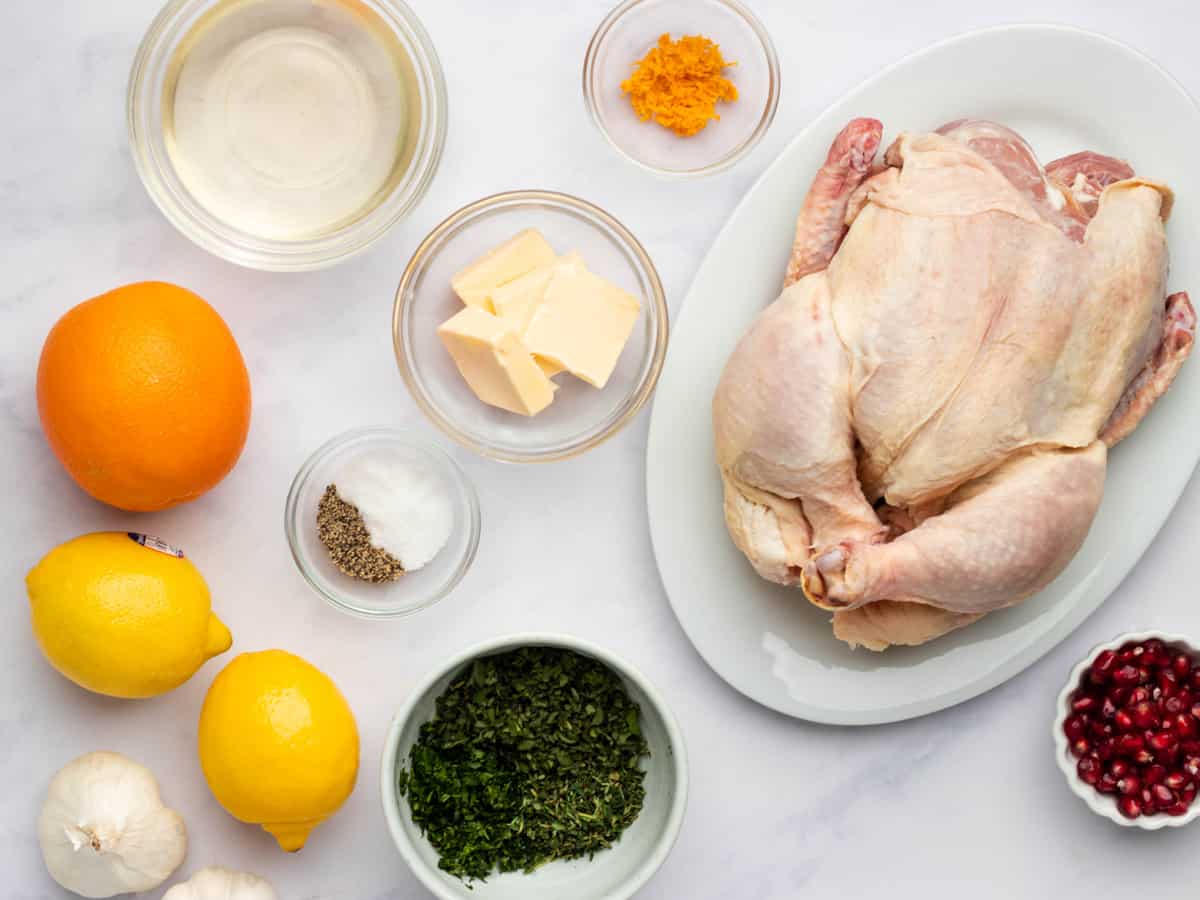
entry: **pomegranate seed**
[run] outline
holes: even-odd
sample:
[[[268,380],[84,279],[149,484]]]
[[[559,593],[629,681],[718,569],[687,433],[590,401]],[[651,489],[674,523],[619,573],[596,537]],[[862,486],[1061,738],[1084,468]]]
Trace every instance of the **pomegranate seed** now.
[[[1169,670],[1159,671],[1157,678],[1157,684],[1162,696],[1167,697],[1174,695],[1178,692],[1179,686],[1173,672]]]
[[[1131,708],[1130,715],[1131,720],[1136,727],[1140,729],[1157,728],[1160,724],[1160,719],[1156,712],[1154,707],[1150,701],[1144,701]]]
[[[1152,638],[1142,644],[1143,651],[1147,653],[1160,654],[1164,654],[1166,649],[1165,645],[1160,639]]]
[[[1168,807],[1164,810],[1169,816],[1180,816],[1185,815],[1189,808],[1189,804],[1180,801]]]
[[[1111,667],[1111,664],[1115,662],[1118,656],[1118,651],[1110,649],[1105,649],[1099,652],[1096,658],[1092,665],[1102,669]]]
[[[1144,687],[1139,686],[1132,689],[1129,694],[1127,702],[1130,706],[1150,700],[1152,695],[1150,691]]]
[[[1156,732],[1150,736],[1147,742],[1151,748],[1156,751],[1164,751],[1178,748],[1178,739],[1172,732],[1164,730]]]
[[[1102,774],[1099,762],[1093,758],[1085,756],[1077,764],[1077,773],[1084,782],[1090,785],[1095,785],[1099,780]]]
[[[1183,766],[1183,770],[1192,776],[1193,778],[1200,777],[1200,757],[1194,756],[1188,756],[1184,761]]]
[[[1183,712],[1187,707],[1183,698],[1177,694],[1172,696],[1164,698],[1159,704],[1164,714],[1169,715],[1174,715]]]
[[[1097,742],[1093,748],[1093,753],[1102,761],[1107,761],[1113,758],[1115,754],[1115,749],[1111,739],[1104,739]]]
[[[1193,782],[1186,784],[1180,791],[1181,801],[1190,805],[1195,799],[1197,792],[1197,785]]]
[[[1116,786],[1119,793],[1123,795],[1136,795],[1141,791],[1142,787],[1141,781],[1137,775],[1130,774],[1118,780]]]
[[[1109,720],[1113,718],[1118,708],[1110,697],[1104,697],[1101,708],[1101,715],[1103,719]]]
[[[1130,731],[1134,730],[1136,726],[1133,718],[1126,710],[1118,710],[1114,717],[1114,724],[1120,731]]]
[[[1162,765],[1155,764],[1148,767],[1143,774],[1143,780],[1147,786],[1152,786],[1163,781],[1166,775],[1167,771]]]
[[[1117,663],[1117,653],[1111,650],[1105,650],[1098,654],[1089,671],[1089,679],[1096,684],[1101,684],[1109,681]]]
[[[1162,782],[1167,787],[1173,790],[1177,791],[1181,789],[1189,782],[1189,778],[1184,772],[1176,771],[1166,775]]]
[[[1085,736],[1087,732],[1087,723],[1081,716],[1070,716],[1064,723],[1063,729],[1065,734],[1069,740],[1074,741]]]
[[[1192,716],[1200,721],[1200,703],[1197,703],[1192,706],[1191,711]]]
[[[1132,696],[1131,689],[1126,686],[1114,686],[1109,690],[1108,695],[1115,705],[1119,706],[1124,705],[1129,702]]]
[[[1145,745],[1142,735],[1130,733],[1121,735],[1115,742],[1115,748],[1117,752],[1130,757],[1135,756],[1144,749]]]
[[[1164,784],[1159,784],[1154,786],[1150,789],[1154,802],[1155,806],[1162,808],[1169,806],[1175,803],[1178,799],[1174,791]]]
[[[1122,815],[1131,819],[1135,819],[1142,814],[1142,806],[1138,799],[1134,797],[1126,796],[1118,799],[1118,808]]]
[[[1197,720],[1190,715],[1183,713],[1178,713],[1171,722],[1171,727],[1175,734],[1184,739],[1194,737],[1197,733]]]
[[[1120,779],[1130,772],[1131,768],[1129,763],[1122,759],[1115,759],[1108,765],[1108,771],[1116,778]]]
[[[1134,756],[1134,761],[1140,766],[1144,767],[1156,762],[1157,758],[1153,752],[1147,749],[1143,749]]]
[[[1118,661],[1121,663],[1127,663],[1135,660],[1143,652],[1141,648],[1134,644],[1130,643],[1122,646],[1118,652]]]
[[[1117,790],[1117,779],[1113,778],[1109,773],[1104,773],[1095,784],[1096,789],[1100,792],[1106,794],[1114,794]]]
[[[1180,746],[1181,752],[1188,756],[1193,756],[1200,757],[1200,740],[1192,739],[1180,741]]]
[[[1170,768],[1174,768],[1178,766],[1180,755],[1178,746],[1173,746],[1166,749],[1158,751],[1151,751],[1154,761]]]
[[[1190,658],[1185,654],[1180,653],[1174,656],[1171,662],[1171,667],[1178,680],[1186,679],[1190,674],[1192,667]]]
[[[1071,751],[1077,758],[1087,755],[1092,748],[1091,742],[1086,738],[1079,738],[1071,744]]]
[[[1088,713],[1098,708],[1099,703],[1095,697],[1088,695],[1079,695],[1072,702],[1072,710],[1076,713]]]
[[[1127,664],[1115,670],[1113,674],[1113,680],[1117,685],[1132,686],[1140,683],[1140,670],[1135,666]]]
[[[1200,691],[1200,668],[1193,668],[1190,678],[1190,686],[1193,690]]]
[[[1088,721],[1088,728],[1091,735],[1097,739],[1105,739],[1113,735],[1114,729],[1112,725],[1101,721]],[[1084,720],[1087,721],[1087,717],[1083,716]]]

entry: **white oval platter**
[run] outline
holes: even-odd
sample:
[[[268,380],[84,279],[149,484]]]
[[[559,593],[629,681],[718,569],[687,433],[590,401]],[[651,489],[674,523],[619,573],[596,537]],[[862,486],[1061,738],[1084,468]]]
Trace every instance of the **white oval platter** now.
[[[975,116],[1001,121],[1026,136],[1044,162],[1084,148],[1129,159],[1140,174],[1170,183],[1178,198],[1169,227],[1172,255],[1171,290],[1200,289],[1195,237],[1200,231],[1200,171],[1194,151],[1200,144],[1200,112],[1180,84],[1145,56],[1109,38],[1062,26],[1026,25],[994,28],[949,39],[884,70],[828,109],[790,143],[738,206],[697,273],[677,325],[655,402],[647,455],[648,508],[653,544],[663,582],[678,619],[700,654],[730,684],[754,700],[789,715],[826,724],[874,724],[912,718],[968,700],[1014,676],[1059,643],[1114,591],[1160,530],[1200,456],[1200,359],[1187,364],[1171,392],[1111,457],[1104,501],[1084,547],[1054,584],[1024,603],[922,647],[854,652],[833,638],[826,614],[808,604],[799,593],[760,580],[726,536],[711,435],[710,399],[726,359],[754,316],[778,294],[799,204],[836,131],[853,116],[877,116],[885,123],[885,146],[899,130],[929,130],[958,117]]]

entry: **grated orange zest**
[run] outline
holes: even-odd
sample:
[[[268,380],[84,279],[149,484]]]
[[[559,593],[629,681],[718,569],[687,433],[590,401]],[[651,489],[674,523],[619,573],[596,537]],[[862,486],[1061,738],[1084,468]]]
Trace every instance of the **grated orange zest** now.
[[[642,121],[651,120],[683,137],[693,136],[703,130],[711,121],[721,119],[716,110],[717,102],[735,102],[739,95],[736,87],[722,72],[735,64],[725,61],[717,44],[702,35],[685,36],[674,42],[668,34],[662,34],[656,45],[637,63],[633,75],[622,83],[621,88],[629,96],[634,111]]]

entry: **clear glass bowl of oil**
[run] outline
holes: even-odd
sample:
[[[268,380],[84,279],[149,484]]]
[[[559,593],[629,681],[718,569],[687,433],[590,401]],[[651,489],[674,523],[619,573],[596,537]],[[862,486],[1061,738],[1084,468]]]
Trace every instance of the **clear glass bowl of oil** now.
[[[445,83],[436,53],[419,20],[401,0],[171,0],[151,25],[135,59],[128,91],[128,124],[134,161],[148,192],[169,220],[185,235],[205,249],[240,265],[274,271],[315,269],[334,264],[368,247],[414,207],[430,184],[442,155],[447,121]]]

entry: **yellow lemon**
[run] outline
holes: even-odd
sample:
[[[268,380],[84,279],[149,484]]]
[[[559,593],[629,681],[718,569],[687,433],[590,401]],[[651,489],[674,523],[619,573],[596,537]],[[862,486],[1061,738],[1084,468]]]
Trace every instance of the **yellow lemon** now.
[[[200,762],[210,788],[221,805],[237,820],[262,826],[288,853],[302,849],[312,829],[335,813],[354,789],[359,761],[359,738],[353,713],[342,694],[325,674],[299,657],[280,649],[238,655],[219,673],[208,692],[200,716],[198,742]]]
[[[210,591],[194,564],[155,538],[123,532],[85,534],[59,546],[44,557],[26,576],[33,631],[47,660],[66,677],[90,691],[122,698],[145,698],[168,692],[188,680],[207,659],[228,650],[232,642],[229,630],[211,611]]]

